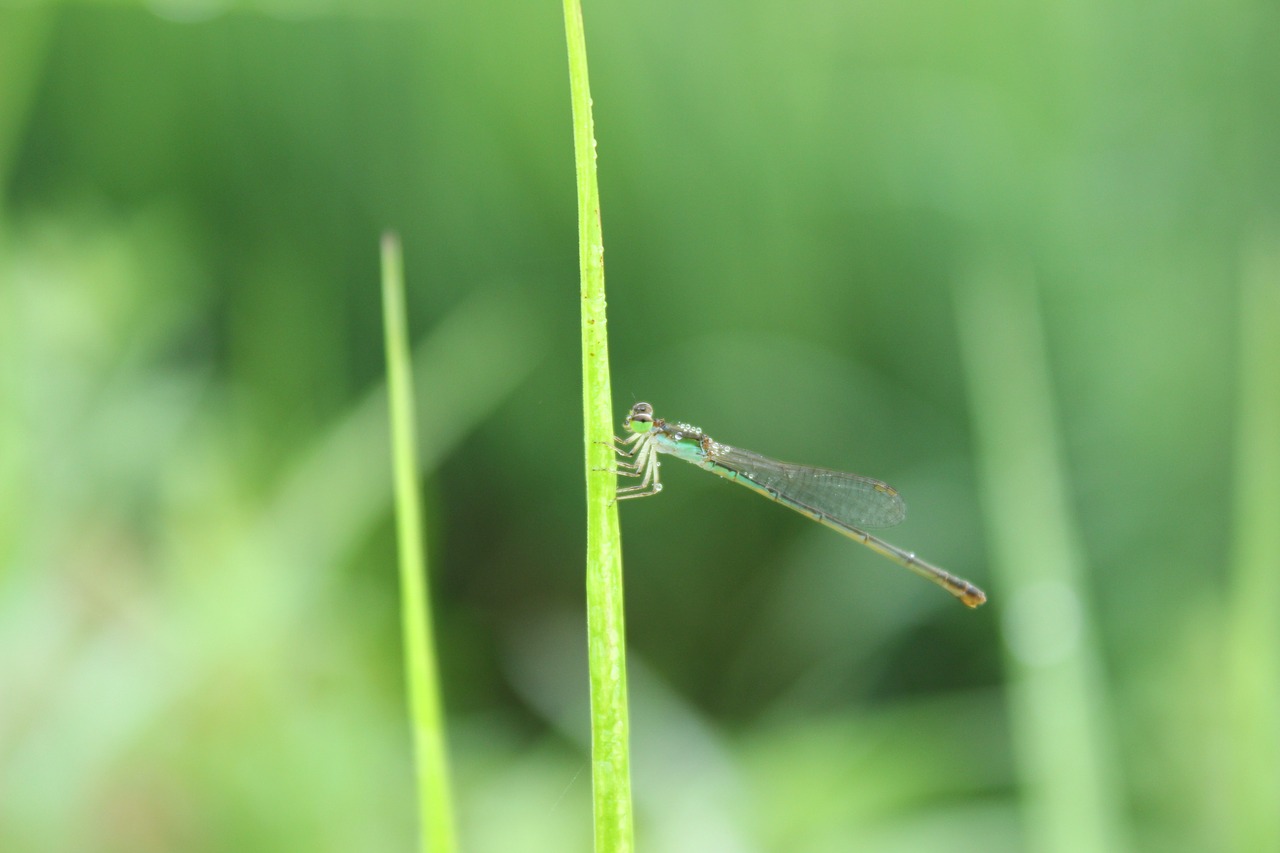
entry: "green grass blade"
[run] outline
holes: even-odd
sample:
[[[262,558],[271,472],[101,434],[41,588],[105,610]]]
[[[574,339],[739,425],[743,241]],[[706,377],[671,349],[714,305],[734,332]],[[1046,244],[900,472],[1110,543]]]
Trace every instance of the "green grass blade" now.
[[[960,342],[969,391],[984,507],[992,549],[993,605],[1002,618],[1010,678],[1009,699],[1028,836],[1026,849],[1043,853],[1109,852],[1127,848],[1121,792],[1110,730],[1110,707],[1089,602],[1085,560],[1069,507],[1069,483],[1064,469],[1036,293],[1028,273],[996,264],[976,269],[955,288]]]
[[[9,188],[21,132],[24,127],[29,107],[40,83],[53,25],[56,20],[56,10],[48,4],[32,4],[23,6],[7,5],[0,17],[4,24],[0,29],[0,81],[4,81],[3,95],[0,99],[0,194]]]
[[[1280,680],[1280,572],[1276,572],[1276,554],[1280,552],[1280,386],[1280,253],[1276,230],[1259,237],[1244,267],[1240,325],[1239,406],[1236,442],[1234,564],[1227,614],[1228,738],[1231,745],[1230,830],[1233,850],[1280,850]]]
[[[596,153],[581,6],[578,0],[565,0],[564,8],[569,64],[577,183],[581,278],[584,412],[587,498],[587,603],[592,733],[592,769],[595,847],[597,853],[633,850],[633,828],[629,760],[629,724],[627,702],[622,562],[614,476],[607,471],[612,467],[613,418],[607,344],[602,236],[596,168]]]
[[[405,309],[402,256],[398,239],[389,233],[382,239],[382,276],[392,456],[396,502],[404,653],[409,714],[412,725],[423,850],[433,853],[452,853],[456,848],[443,717],[429,603],[418,475],[412,371]]]

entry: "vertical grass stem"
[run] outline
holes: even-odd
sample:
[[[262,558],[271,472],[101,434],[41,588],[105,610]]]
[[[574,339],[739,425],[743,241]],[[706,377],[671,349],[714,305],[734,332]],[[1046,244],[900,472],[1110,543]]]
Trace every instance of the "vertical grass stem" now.
[[[984,509],[989,524],[995,592],[1000,604],[1009,671],[1011,715],[1027,820],[1027,850],[1043,853],[1115,853],[1129,848],[1111,730],[1110,703],[1093,622],[1085,557],[1070,509],[1069,484],[1055,410],[1037,294],[1029,274],[997,259],[977,268],[955,288],[962,359],[968,381]]]
[[[1231,755],[1230,813],[1233,850],[1280,850],[1280,578],[1275,559],[1280,550],[1280,381],[1280,231],[1273,228],[1257,237],[1245,260],[1241,298],[1234,513],[1233,570],[1227,613],[1228,733]]]
[[[622,566],[619,525],[614,501],[616,484],[611,474],[613,419],[607,343],[602,235],[596,165],[596,152],[582,13],[580,0],[565,0],[564,7],[569,67],[578,200],[582,337],[585,467],[587,494],[587,605],[592,741],[592,775],[595,849],[598,853],[629,853],[633,848]]]
[[[383,294],[392,461],[396,507],[401,594],[402,632],[409,716],[412,729],[422,849],[431,853],[454,853],[456,842],[449,778],[444,718],[434,644],[424,548],[424,536],[419,489],[411,358],[405,306],[402,255],[398,237],[386,233],[381,244]]]

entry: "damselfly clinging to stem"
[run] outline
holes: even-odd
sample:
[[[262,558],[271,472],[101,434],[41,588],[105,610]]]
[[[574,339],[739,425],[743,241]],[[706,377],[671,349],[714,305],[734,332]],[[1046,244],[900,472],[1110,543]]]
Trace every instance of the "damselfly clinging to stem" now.
[[[619,500],[657,494],[662,488],[659,478],[659,454],[668,453],[748,488],[820,522],[940,586],[971,608],[983,604],[987,598],[979,588],[861,529],[893,526],[905,519],[905,504],[897,491],[883,482],[854,474],[782,462],[716,442],[697,427],[654,418],[652,405],[641,401],[635,404],[623,424],[630,436],[615,439],[618,474],[641,479],[637,485],[617,489]]]

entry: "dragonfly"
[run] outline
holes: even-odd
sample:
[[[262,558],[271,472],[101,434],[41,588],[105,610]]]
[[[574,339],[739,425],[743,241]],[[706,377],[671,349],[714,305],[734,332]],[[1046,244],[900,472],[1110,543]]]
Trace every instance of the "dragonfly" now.
[[[617,455],[616,474],[640,479],[638,484],[617,489],[618,500],[656,495],[661,491],[659,455],[669,454],[748,488],[798,512],[862,544],[899,565],[942,587],[965,605],[973,609],[986,602],[986,594],[976,586],[864,530],[896,525],[906,517],[905,503],[896,489],[881,481],[851,473],[783,462],[717,442],[695,425],[655,418],[652,404],[637,402],[622,423],[627,437],[615,436],[613,445]]]

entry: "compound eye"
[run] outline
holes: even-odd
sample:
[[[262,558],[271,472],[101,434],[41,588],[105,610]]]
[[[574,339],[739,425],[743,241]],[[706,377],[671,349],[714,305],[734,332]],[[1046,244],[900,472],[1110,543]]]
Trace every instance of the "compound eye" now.
[[[640,402],[634,405],[623,423],[625,429],[634,433],[643,433],[649,431],[654,422],[651,404]]]

